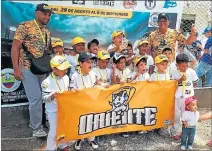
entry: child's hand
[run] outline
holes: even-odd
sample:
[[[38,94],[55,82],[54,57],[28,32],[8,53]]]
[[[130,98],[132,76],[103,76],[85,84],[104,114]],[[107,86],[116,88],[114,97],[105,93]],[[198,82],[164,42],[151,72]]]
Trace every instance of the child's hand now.
[[[72,88],[71,91],[74,92],[79,92],[79,89],[75,88]]]
[[[188,129],[189,125],[187,122],[183,122],[183,123],[186,129],[187,127]]]
[[[136,82],[136,80],[133,80],[131,83],[135,84]]]
[[[120,85],[123,85],[125,82],[124,81],[120,81]]]
[[[105,88],[109,88],[110,86],[111,85],[107,84],[103,87]]]
[[[151,82],[153,81],[149,78],[148,77],[147,82]]]
[[[177,79],[178,83],[182,83],[182,81],[186,81],[186,76],[184,74],[178,81]]]
[[[51,95],[51,100],[55,99],[57,97],[58,93],[56,91],[55,93]]]
[[[112,69],[114,72],[116,68],[116,64],[114,62],[112,65]]]
[[[138,70],[135,76],[137,78],[140,74],[140,72]]]
[[[184,75],[180,78],[182,78],[182,81],[186,81],[186,79],[187,79],[185,75]]]

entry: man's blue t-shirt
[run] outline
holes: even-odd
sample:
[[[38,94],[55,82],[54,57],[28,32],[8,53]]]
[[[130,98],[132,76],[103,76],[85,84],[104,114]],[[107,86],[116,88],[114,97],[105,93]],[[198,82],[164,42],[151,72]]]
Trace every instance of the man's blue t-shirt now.
[[[206,54],[205,52],[203,55],[201,61],[206,63],[212,65],[212,35],[207,41],[204,48],[205,49],[209,51],[210,52]]]

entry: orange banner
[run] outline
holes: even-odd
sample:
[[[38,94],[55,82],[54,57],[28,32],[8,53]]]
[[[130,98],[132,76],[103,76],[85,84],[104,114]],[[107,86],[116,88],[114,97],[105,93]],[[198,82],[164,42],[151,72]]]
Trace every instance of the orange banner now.
[[[102,90],[98,88],[92,88],[83,90],[79,92],[66,92],[58,96],[58,124],[57,133],[58,143],[73,140],[85,138],[93,136],[123,132],[143,130],[149,130],[157,128],[166,127],[173,124],[174,114],[174,94],[177,86],[175,81],[166,81],[162,82],[155,82],[149,83],[145,82],[141,82],[134,84],[116,85],[112,86],[108,89]]]

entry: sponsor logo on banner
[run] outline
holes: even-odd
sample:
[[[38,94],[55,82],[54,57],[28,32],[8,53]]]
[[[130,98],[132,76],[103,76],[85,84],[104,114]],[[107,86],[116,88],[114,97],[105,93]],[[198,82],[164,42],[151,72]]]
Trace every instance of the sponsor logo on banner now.
[[[74,4],[85,5],[85,0],[72,0],[72,4]]]
[[[93,0],[93,5],[105,5],[113,7],[115,2],[115,0]]]
[[[124,0],[123,3],[124,8],[129,9],[134,9],[137,5],[137,0]]]
[[[2,70],[1,71],[1,80],[2,82],[1,87],[1,91],[6,92],[12,92],[18,89],[21,83],[21,81],[16,80],[14,76],[14,70],[10,68],[6,68]]]
[[[173,8],[171,7],[176,7],[177,5],[176,1],[166,0],[165,1],[163,9],[164,8],[171,8],[169,7]]]
[[[148,27],[158,27],[158,23],[157,22],[159,13],[152,13],[149,18],[149,23]]]
[[[155,8],[156,6],[156,0],[145,0],[145,7],[149,10],[151,10]]]
[[[105,112],[92,114],[93,113],[80,116],[79,129],[78,134],[81,135],[90,133],[99,129],[105,128],[108,127],[116,128],[123,127],[127,125],[139,125],[150,126],[155,125],[157,121],[156,116],[157,111],[157,107],[132,108],[131,108],[129,103],[130,101],[133,97],[136,91],[136,87],[126,86],[115,91],[111,94],[106,97],[106,99],[111,107],[111,109]]]

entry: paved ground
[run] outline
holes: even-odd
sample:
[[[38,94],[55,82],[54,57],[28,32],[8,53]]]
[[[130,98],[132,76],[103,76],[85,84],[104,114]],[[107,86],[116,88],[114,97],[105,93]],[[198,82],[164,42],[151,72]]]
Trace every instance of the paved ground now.
[[[156,133],[151,133],[139,135],[134,133],[131,134],[129,138],[124,138],[117,134],[105,136],[104,138],[105,140],[104,142],[98,150],[179,150],[180,141],[175,141],[171,139],[168,137],[163,137]],[[37,150],[45,146],[46,140],[45,138],[41,139],[37,139],[33,137],[29,137],[31,136],[31,129],[27,126],[29,125],[18,125],[20,126],[6,127],[2,127],[2,134],[1,149],[4,150]],[[212,148],[209,148],[206,144],[209,139],[212,139],[211,130],[211,124],[212,126],[211,120],[210,120],[199,123],[197,127],[197,133],[194,144],[194,149],[197,150],[212,150]],[[91,150],[91,147],[85,142],[82,146],[82,150]],[[200,109],[200,113],[202,114],[207,112],[211,109]],[[71,149],[72,151],[73,149],[73,142],[70,143]]]

